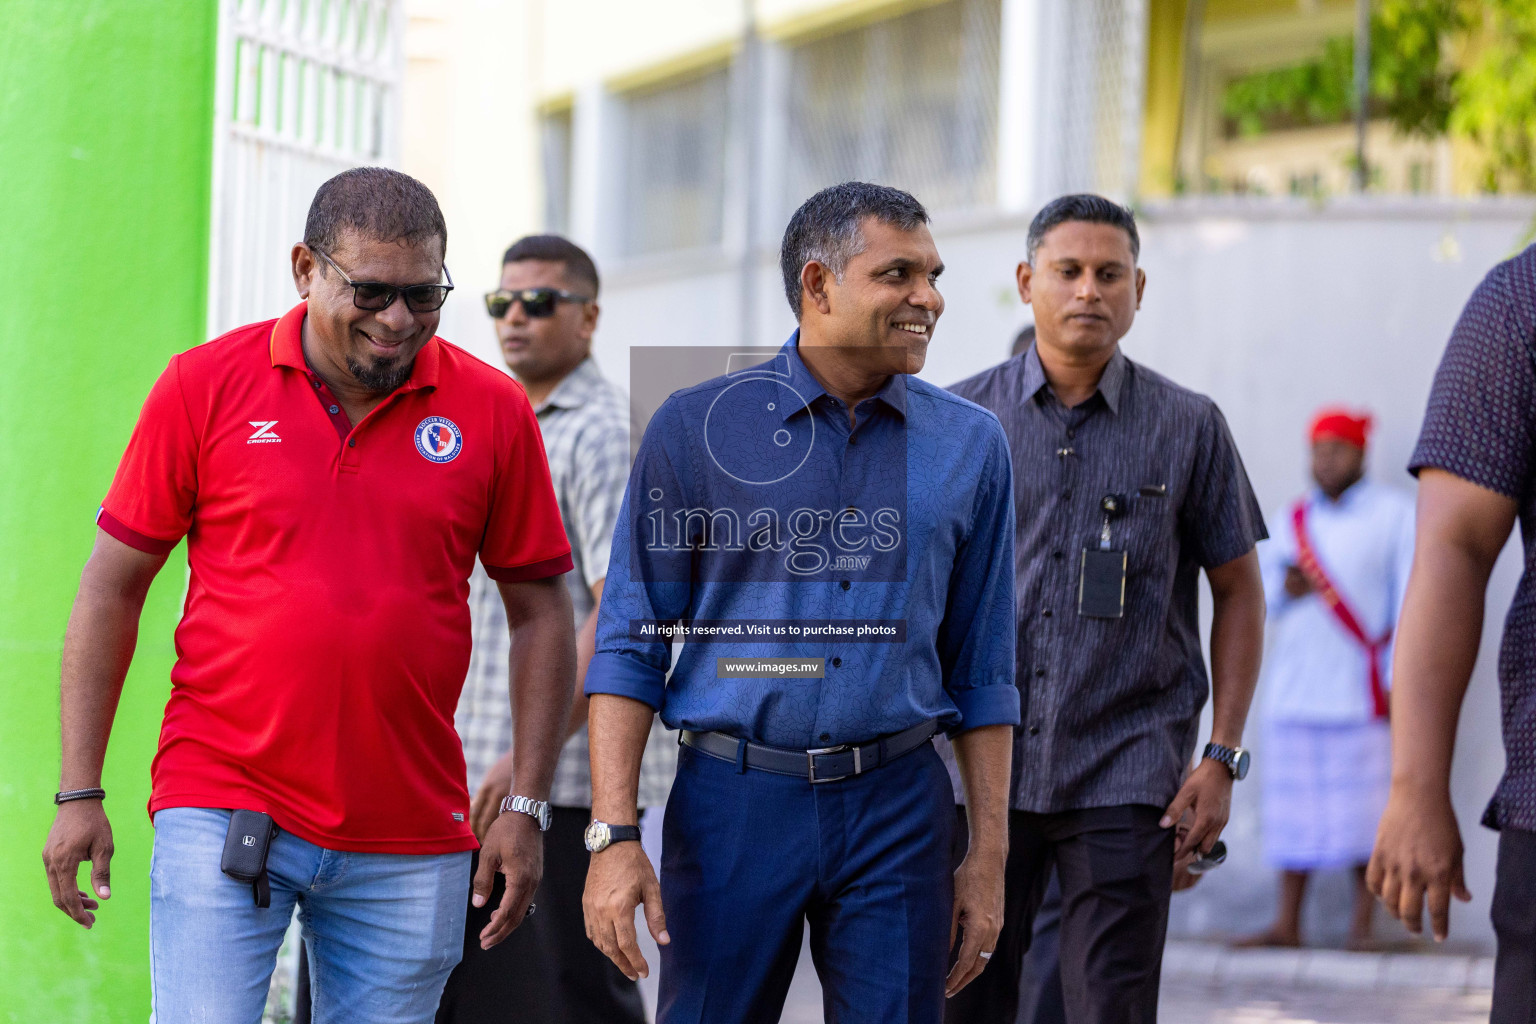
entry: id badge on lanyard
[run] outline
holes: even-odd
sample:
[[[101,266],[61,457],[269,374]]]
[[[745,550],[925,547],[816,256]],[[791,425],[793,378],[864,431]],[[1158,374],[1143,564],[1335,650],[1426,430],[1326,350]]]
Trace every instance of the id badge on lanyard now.
[[[1124,513],[1125,502],[1121,496],[1111,494],[1102,498],[1100,503],[1103,519],[1098,548],[1083,549],[1080,566],[1079,601],[1078,613],[1082,617],[1105,619],[1118,619],[1123,617],[1127,568],[1127,552],[1111,546],[1111,521]]]

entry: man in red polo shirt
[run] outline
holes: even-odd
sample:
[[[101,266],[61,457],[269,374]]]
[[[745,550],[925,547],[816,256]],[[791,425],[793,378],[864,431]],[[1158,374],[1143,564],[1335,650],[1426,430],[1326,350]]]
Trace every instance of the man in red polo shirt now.
[[[99,786],[103,757],[148,584],[184,535],[191,574],[148,807],[157,827],[151,874],[151,973],[156,1020],[257,1023],[278,948],[296,903],[308,938],[315,1022],[430,1022],[448,973],[460,957],[472,835],[462,753],[452,720],[470,654],[469,578],[476,556],[498,583],[516,639],[511,656],[518,759],[504,813],[486,832],[474,887],[482,904],[497,870],[507,876],[506,895],[480,940],[494,946],[522,921],[541,873],[547,795],[573,690],[574,641],[570,600],[560,578],[572,565],[535,418],[519,384],[433,334],[451,282],[443,263],[447,229],[431,191],[400,172],[365,167],[338,175],[319,188],[291,264],[301,303],[278,320],[242,328],[176,357],[154,386],[97,519],[98,531],[65,637],[62,674],[62,769],[58,813],[44,852],[55,905],[87,928],[109,890],[110,831]],[[75,887],[81,861],[92,861],[90,894]]]

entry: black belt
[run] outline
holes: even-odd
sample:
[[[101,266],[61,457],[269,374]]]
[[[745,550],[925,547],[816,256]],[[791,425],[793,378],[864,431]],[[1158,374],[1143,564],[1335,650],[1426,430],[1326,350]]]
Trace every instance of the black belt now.
[[[786,749],[749,742],[745,743],[744,766],[772,773],[806,778],[813,784],[837,781],[862,774],[914,751],[927,742],[937,730],[937,722],[927,721],[906,730],[885,736],[864,744],[849,744],[806,750]],[[721,732],[699,732],[681,730],[680,742],[712,757],[736,763],[741,754],[742,740]]]

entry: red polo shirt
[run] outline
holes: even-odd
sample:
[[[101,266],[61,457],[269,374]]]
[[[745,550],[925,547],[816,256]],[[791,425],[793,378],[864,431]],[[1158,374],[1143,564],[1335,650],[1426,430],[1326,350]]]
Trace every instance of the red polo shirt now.
[[[496,580],[530,580],[564,573],[572,566],[537,424],[523,389],[509,377],[438,337],[421,349],[409,380],[353,427],[325,384],[307,368],[299,339],[307,306],[300,304],[280,319],[242,328],[173,358],[150,393],[97,520],[106,533],[141,550],[164,554],[186,535],[190,576],[153,780],[150,814],[167,807],[198,806],[265,810],[285,830],[330,849],[422,854],[473,849],[463,756],[452,719],[470,656],[469,578],[477,555]]]

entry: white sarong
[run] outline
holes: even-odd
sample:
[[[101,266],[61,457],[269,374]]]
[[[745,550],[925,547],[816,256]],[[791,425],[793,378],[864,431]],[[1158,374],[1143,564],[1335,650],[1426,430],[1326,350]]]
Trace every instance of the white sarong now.
[[[1279,869],[1306,871],[1364,865],[1369,859],[1390,786],[1390,735],[1387,720],[1381,719],[1359,724],[1309,724],[1280,722],[1269,725],[1262,755],[1263,837],[1266,860]]]

